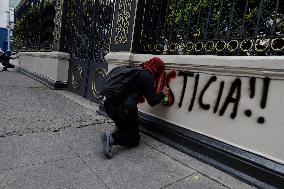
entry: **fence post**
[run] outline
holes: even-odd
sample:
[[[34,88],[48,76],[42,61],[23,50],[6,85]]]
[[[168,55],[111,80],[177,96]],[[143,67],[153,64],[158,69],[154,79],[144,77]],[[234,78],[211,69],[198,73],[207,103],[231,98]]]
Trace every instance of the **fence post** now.
[[[150,2],[149,0],[117,0],[115,6],[114,18],[113,22],[111,42],[111,46],[110,51],[115,52],[121,51],[135,53],[140,53],[144,52],[144,48],[142,46],[141,41],[143,30],[148,28],[144,28],[143,24],[148,24],[144,22],[144,17],[147,16],[146,9],[147,9],[146,4],[150,4],[155,3],[154,1]],[[167,6],[169,2],[168,0],[162,0],[162,14],[159,16],[164,18],[159,18],[161,23],[165,21],[166,12]]]
[[[62,26],[62,22],[63,6],[64,0],[56,0],[55,11],[54,24],[53,39],[52,50],[55,51],[60,51],[60,46]]]
[[[137,50],[136,45],[137,41],[140,41],[142,24],[142,19],[144,10],[145,2],[147,0],[117,0],[115,6],[114,17],[112,31],[111,43],[110,50],[113,52],[123,51],[126,52],[132,52]]]

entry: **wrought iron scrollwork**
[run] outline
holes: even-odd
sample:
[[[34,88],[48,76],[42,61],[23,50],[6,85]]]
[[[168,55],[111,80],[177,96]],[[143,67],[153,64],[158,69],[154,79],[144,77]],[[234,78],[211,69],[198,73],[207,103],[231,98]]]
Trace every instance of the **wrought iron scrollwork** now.
[[[220,52],[225,50],[226,48],[226,42],[224,41],[217,41],[216,46],[216,51],[219,51]]]
[[[118,13],[117,24],[115,29],[116,33],[115,40],[115,44],[123,44],[127,43],[128,39],[129,31],[129,25],[131,8],[132,0],[120,0],[119,5]]]
[[[243,40],[240,45],[240,49],[245,52],[250,51],[251,51],[253,47],[254,41],[250,39],[246,40]]]
[[[75,22],[78,17],[77,4],[76,0],[67,0],[69,1],[64,0],[63,7],[62,24],[61,33],[62,31],[61,36],[60,51],[71,53],[72,43],[73,39],[73,35],[75,31]]]
[[[214,50],[215,46],[214,42],[212,41],[207,41],[205,45],[205,50],[209,52]]]
[[[276,51],[280,51],[284,50],[284,38],[276,38],[272,40],[271,43],[271,48]]]
[[[71,80],[72,86],[73,88],[77,90],[78,89],[81,87],[83,80],[83,71],[81,66],[80,65],[76,65],[72,70]]]
[[[71,85],[69,84],[69,90],[85,97],[92,101],[99,102],[102,96],[100,92],[104,77],[106,75],[107,63],[105,60],[105,55],[109,52],[110,46],[110,41],[114,8],[114,1],[110,0],[70,0],[65,1],[64,8],[63,20],[65,24],[63,28],[63,32],[61,36],[63,43],[63,50],[70,53],[70,69],[68,77],[68,81],[70,81]]]
[[[255,44],[255,50],[259,52],[262,52],[267,50],[269,46],[269,39],[256,39]]]
[[[113,16],[114,2],[110,0],[105,1],[103,0],[81,0],[77,1],[71,0],[66,2],[65,7],[65,12],[64,16],[66,25],[64,35],[64,47],[65,51],[70,52],[71,56],[76,59],[89,60],[95,62],[99,62],[104,61],[104,57],[109,50],[112,22]]]
[[[239,44],[238,40],[232,40],[228,42],[227,45],[227,49],[232,52],[237,51],[238,47],[239,49]]]
[[[56,0],[55,11],[54,24],[53,39],[54,37],[53,42],[52,49],[55,51],[59,51],[60,45],[61,28],[62,22],[63,6],[63,0]]]
[[[100,89],[101,87],[97,85],[97,82],[99,78],[100,77],[104,78],[106,75],[106,71],[103,69],[97,69],[95,72],[94,76],[92,80],[92,91],[93,95],[97,98],[101,98],[104,96],[101,93]]]
[[[167,0],[163,1],[155,0],[147,0],[143,20],[141,39],[141,45],[145,53],[166,54],[204,54],[227,55],[277,55],[284,54],[283,42],[284,34],[284,1],[278,0],[261,0],[255,1],[245,0],[241,1],[219,0],[204,0],[200,1],[194,0]],[[153,44],[162,44],[165,48],[157,50],[148,47]]]

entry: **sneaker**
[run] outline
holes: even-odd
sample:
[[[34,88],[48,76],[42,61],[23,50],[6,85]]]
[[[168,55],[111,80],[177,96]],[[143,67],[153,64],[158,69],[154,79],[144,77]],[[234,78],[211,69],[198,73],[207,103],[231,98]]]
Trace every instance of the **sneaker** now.
[[[8,68],[14,68],[15,66],[11,64],[6,67]]]
[[[8,71],[7,68],[4,67],[1,71],[1,72],[6,71]]]
[[[109,159],[111,159],[113,154],[112,153],[112,144],[110,140],[111,134],[112,133],[109,133],[105,132],[101,137],[104,150],[105,156]]]

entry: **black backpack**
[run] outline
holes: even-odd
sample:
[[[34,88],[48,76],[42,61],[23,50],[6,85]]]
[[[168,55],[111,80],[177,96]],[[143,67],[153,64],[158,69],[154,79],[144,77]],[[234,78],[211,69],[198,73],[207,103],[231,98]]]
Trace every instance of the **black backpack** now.
[[[112,69],[106,76],[103,86],[102,94],[106,97],[109,98],[115,98],[127,91],[128,85],[139,71],[139,69],[136,69],[129,66],[120,66]]]

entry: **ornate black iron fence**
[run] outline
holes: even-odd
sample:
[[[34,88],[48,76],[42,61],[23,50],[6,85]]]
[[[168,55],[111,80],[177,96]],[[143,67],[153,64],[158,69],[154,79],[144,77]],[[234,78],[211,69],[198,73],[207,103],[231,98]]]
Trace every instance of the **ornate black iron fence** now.
[[[114,3],[113,0],[69,0],[64,2],[64,14],[62,20],[63,26],[62,24],[61,45],[60,50],[65,52],[69,52],[73,58],[78,58],[80,59],[101,61],[101,60],[109,51],[111,31],[112,26],[113,12]]]
[[[13,51],[51,51],[52,49],[54,25],[55,9],[56,0],[34,0],[32,1],[23,1],[17,9],[15,14],[16,18],[15,17],[16,22],[14,31],[13,44]]]
[[[284,0],[238,0],[234,1],[230,0],[146,0],[145,11],[143,19],[142,37],[140,43],[142,48],[141,52],[145,53],[164,54],[198,54],[229,55],[283,55],[284,49]]]
[[[61,36],[60,51],[69,52],[71,56],[70,58],[68,82],[68,89],[93,101],[99,102],[103,96],[100,92],[102,86],[102,82],[107,71],[107,63],[104,58],[109,51],[111,31],[112,25],[114,4],[113,0],[69,0],[64,2],[64,13],[62,19],[62,31]]]

